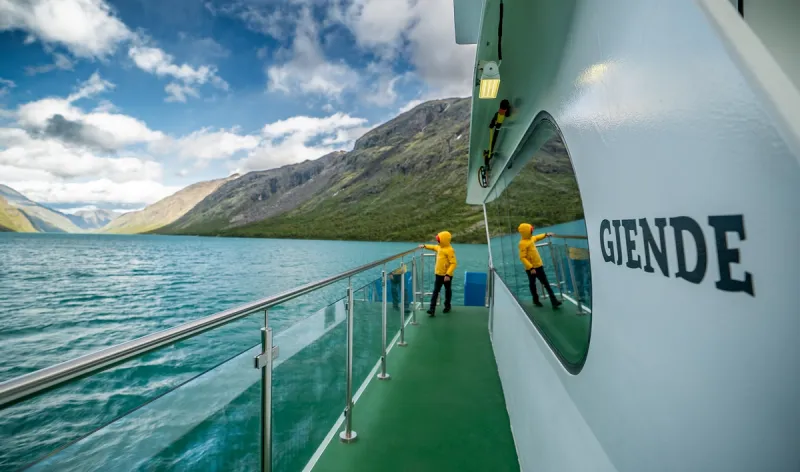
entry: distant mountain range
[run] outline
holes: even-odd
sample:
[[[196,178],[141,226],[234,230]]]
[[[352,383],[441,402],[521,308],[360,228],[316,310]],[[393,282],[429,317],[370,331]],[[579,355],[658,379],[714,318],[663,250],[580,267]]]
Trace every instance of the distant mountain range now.
[[[359,138],[351,152],[334,152],[311,161],[194,184],[139,211],[127,213],[115,219],[108,213],[66,215],[33,202],[8,187],[0,186],[0,197],[6,197],[12,209],[6,211],[0,201],[0,226],[15,231],[31,230],[13,209],[19,210],[36,231],[142,233],[291,238],[416,241],[429,239],[437,231],[446,229],[452,232],[457,243],[486,241],[481,207],[465,205],[470,116],[470,98],[428,101],[374,129]],[[531,222],[541,226],[583,217],[576,182],[565,150],[556,143],[547,143],[533,166],[525,166],[523,179],[531,184],[515,187],[515,200],[530,208]]]

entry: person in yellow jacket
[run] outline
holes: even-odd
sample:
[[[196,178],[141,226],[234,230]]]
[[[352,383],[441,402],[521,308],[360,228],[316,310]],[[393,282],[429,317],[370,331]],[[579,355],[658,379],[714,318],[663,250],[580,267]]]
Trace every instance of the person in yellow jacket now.
[[[436,251],[437,253],[435,268],[435,282],[429,310],[427,312],[431,317],[435,316],[435,309],[439,292],[444,285],[445,293],[444,313],[448,313],[451,309],[452,290],[451,285],[457,263],[455,252],[451,245],[451,234],[447,231],[442,231],[436,235],[435,239],[440,244],[434,245],[423,244],[418,247]]]
[[[556,308],[562,304],[556,297],[548,281],[544,268],[542,260],[535,243],[543,239],[548,236],[553,236],[553,233],[548,233],[533,235],[534,226],[527,223],[521,223],[518,228],[521,238],[519,244],[519,257],[523,264],[529,281],[529,288],[533,298],[534,304],[539,307],[543,306],[539,299],[538,291],[536,290],[535,281],[537,278],[547,291],[553,307]]]

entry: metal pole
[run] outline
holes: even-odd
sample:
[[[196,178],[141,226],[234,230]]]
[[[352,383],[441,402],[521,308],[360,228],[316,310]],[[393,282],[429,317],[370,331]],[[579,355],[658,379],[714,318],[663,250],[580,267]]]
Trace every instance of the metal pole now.
[[[422,249],[420,257],[420,277],[421,275],[420,284],[420,290],[421,298],[420,303],[424,308],[425,302],[425,264],[424,249]]]
[[[401,318],[400,333],[400,337],[397,345],[401,347],[407,346],[407,343],[404,338],[405,324],[405,275],[403,270],[404,266],[404,258],[401,258],[401,274],[400,301],[401,305],[400,314]]]
[[[262,354],[255,357],[254,361],[255,367],[261,370],[261,472],[269,472],[272,470],[272,376],[273,358],[277,354],[273,348],[272,328],[269,327],[269,320],[268,311],[264,310],[264,319],[265,327],[261,329],[262,347]]]
[[[561,282],[560,280],[558,266],[556,262],[555,251],[554,246],[550,237],[548,237],[548,241],[551,258],[553,263],[553,267],[557,286],[558,287],[561,300],[563,303],[563,290],[561,287]]]
[[[413,297],[412,302],[413,306],[412,311],[412,318],[411,325],[416,326],[419,324],[416,318],[416,313],[418,309],[417,304],[417,287],[418,289],[417,280],[417,270],[416,261],[417,259],[415,255],[412,259],[412,291]]]
[[[574,268],[572,259],[569,255],[569,246],[565,240],[565,247],[567,255],[568,266],[573,286],[573,290],[578,306],[576,315],[583,315],[580,295],[580,291],[577,286]]]
[[[390,375],[386,371],[387,341],[387,276],[384,265],[384,269],[382,272],[382,343],[381,366],[381,371],[377,377],[381,380],[386,380],[390,379]]]
[[[352,394],[352,384],[353,328],[354,325],[353,318],[354,313],[352,279],[350,278],[348,282],[347,296],[348,300],[347,327],[347,349],[346,372],[346,397],[345,420],[345,430],[340,433],[340,440],[345,443],[349,443],[354,442],[357,438],[357,433],[352,430],[352,411],[353,407]]]

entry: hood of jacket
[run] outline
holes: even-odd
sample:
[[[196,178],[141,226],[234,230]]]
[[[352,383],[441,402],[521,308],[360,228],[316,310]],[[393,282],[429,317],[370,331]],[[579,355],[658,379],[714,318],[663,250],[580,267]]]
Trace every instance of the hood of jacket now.
[[[451,233],[447,231],[443,231],[443,232],[438,233],[437,237],[439,245],[442,247],[449,247],[451,242],[451,237],[452,239]]]
[[[533,226],[527,223],[523,223],[519,225],[518,230],[520,234],[523,239],[528,239],[532,238]]]

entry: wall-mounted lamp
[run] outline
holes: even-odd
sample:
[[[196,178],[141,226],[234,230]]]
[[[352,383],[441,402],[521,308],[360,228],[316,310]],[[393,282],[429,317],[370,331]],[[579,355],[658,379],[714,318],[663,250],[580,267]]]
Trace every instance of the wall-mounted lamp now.
[[[495,62],[491,61],[486,63],[483,67],[480,82],[479,99],[492,99],[496,98],[499,90],[500,82],[500,77],[498,65]]]

